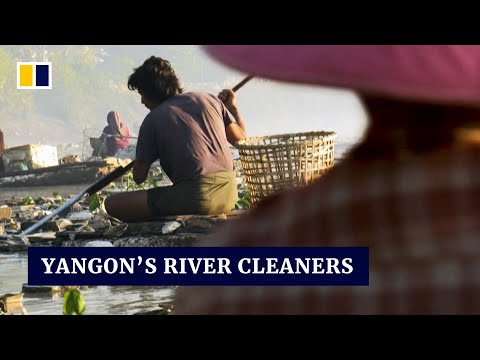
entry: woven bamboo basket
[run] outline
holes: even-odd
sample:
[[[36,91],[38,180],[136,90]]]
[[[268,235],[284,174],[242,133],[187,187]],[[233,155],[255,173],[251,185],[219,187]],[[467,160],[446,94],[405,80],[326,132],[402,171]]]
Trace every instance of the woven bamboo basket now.
[[[334,141],[336,137],[336,132],[321,131],[304,133],[284,134],[250,138],[237,142],[235,146],[238,149],[250,196],[250,202],[253,208],[269,196],[296,186],[303,186],[319,178],[334,166]]]

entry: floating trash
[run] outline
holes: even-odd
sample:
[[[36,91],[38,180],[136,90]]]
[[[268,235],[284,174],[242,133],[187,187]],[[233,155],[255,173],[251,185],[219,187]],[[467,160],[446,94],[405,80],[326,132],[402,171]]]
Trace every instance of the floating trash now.
[[[93,214],[89,211],[79,211],[81,212],[76,212],[68,214],[67,219],[71,221],[81,221],[90,220],[93,216]]]
[[[162,228],[162,234],[166,234],[174,232],[177,229],[182,225],[179,222],[175,221],[172,222],[167,222]]]
[[[96,240],[94,241],[90,241],[85,244],[85,247],[114,247],[112,243],[108,241]]]

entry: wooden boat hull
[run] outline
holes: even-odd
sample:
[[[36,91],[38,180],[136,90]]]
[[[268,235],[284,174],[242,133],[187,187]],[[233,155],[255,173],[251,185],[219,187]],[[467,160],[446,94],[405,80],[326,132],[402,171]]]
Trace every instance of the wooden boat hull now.
[[[121,164],[122,160],[114,161],[104,161],[81,162],[69,164],[64,164],[45,168],[22,171],[18,171],[0,172],[0,188],[11,187],[24,187],[47,186],[52,186],[78,184],[93,183],[112,171]]]

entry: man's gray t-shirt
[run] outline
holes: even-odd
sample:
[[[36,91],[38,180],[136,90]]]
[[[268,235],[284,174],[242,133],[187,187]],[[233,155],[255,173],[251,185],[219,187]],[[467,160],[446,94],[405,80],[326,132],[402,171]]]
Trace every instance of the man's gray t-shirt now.
[[[226,137],[225,128],[235,121],[233,116],[218,98],[210,94],[189,92],[170,97],[150,112],[145,118],[140,128],[136,149],[136,159],[146,161],[150,164],[159,159],[162,168],[174,184],[184,180],[193,179],[201,175],[207,175],[221,171],[233,171],[234,167],[233,160]]]

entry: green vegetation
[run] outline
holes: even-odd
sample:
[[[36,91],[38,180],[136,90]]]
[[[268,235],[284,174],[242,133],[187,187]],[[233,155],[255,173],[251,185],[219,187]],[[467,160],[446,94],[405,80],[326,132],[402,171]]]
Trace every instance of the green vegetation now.
[[[86,306],[85,308],[85,303],[83,295],[77,288],[73,288],[66,291],[64,295],[63,314],[66,315],[81,315],[85,312]]]
[[[92,212],[101,206],[105,199],[105,197],[101,197],[98,193],[94,194],[90,197],[89,204],[88,208],[90,212]]]
[[[35,204],[35,200],[29,195],[24,198],[23,197],[22,204],[27,205]]]
[[[247,190],[242,194],[240,195],[238,201],[237,199],[236,208],[239,209],[249,209],[251,206],[250,199],[250,195],[248,190]]]
[[[75,134],[81,135],[85,128],[102,128],[105,124],[108,111],[114,109],[119,112],[134,133],[145,116],[145,112],[138,95],[127,89],[127,81],[134,68],[140,65],[145,58],[138,59],[137,56],[153,46],[139,46],[137,51],[134,46],[94,45],[1,45],[0,50],[0,116],[8,126],[4,126],[10,135],[20,136],[20,130],[25,128],[37,130],[22,133],[22,137],[30,136],[41,142],[56,136],[70,137]],[[159,45],[154,47],[158,52],[154,54],[169,59],[172,63],[183,82],[208,81],[204,76],[208,72],[205,68],[207,65],[199,47],[191,45]],[[52,89],[48,91],[16,90],[16,61],[48,61],[52,63]],[[49,132],[54,127],[62,131]]]
[[[19,59],[21,55],[16,51],[12,51],[13,46],[4,47],[0,49],[0,108],[2,113],[16,113],[20,117],[25,117],[28,112],[32,110],[32,92],[28,91],[12,91],[12,89],[16,89],[16,63]],[[21,46],[15,46],[19,48]]]
[[[156,168],[150,171],[149,176],[143,184],[137,185],[133,179],[133,173],[131,171],[124,175],[122,181],[126,182],[126,186],[127,190],[131,191],[140,190],[145,190],[159,186],[161,186],[163,181],[166,179],[166,175],[163,171],[159,165]]]
[[[145,182],[139,185],[136,184],[133,179],[133,173],[134,172],[130,171],[122,176],[122,184],[121,188],[127,191],[145,190],[162,185],[162,181],[164,180],[166,176],[161,167],[158,166],[150,172],[149,176]],[[112,181],[106,188],[99,192],[90,196],[88,208],[90,212],[93,212],[99,208],[104,202],[110,189],[116,189],[117,185]]]
[[[5,119],[15,121],[19,127],[23,127],[25,122],[31,125],[39,125],[47,119],[56,119],[56,126],[67,128],[80,133],[84,128],[104,126],[107,112],[112,108],[117,109],[127,121],[137,117],[133,115],[134,108],[138,108],[138,98],[127,89],[127,78],[133,68],[133,61],[127,57],[110,57],[97,46],[77,45],[59,45],[55,46],[35,45],[5,45],[0,48],[0,116]],[[52,62],[53,87],[50,91],[16,90],[16,61],[48,61]],[[97,114],[106,114],[101,119]],[[108,67],[104,64],[108,57]]]

